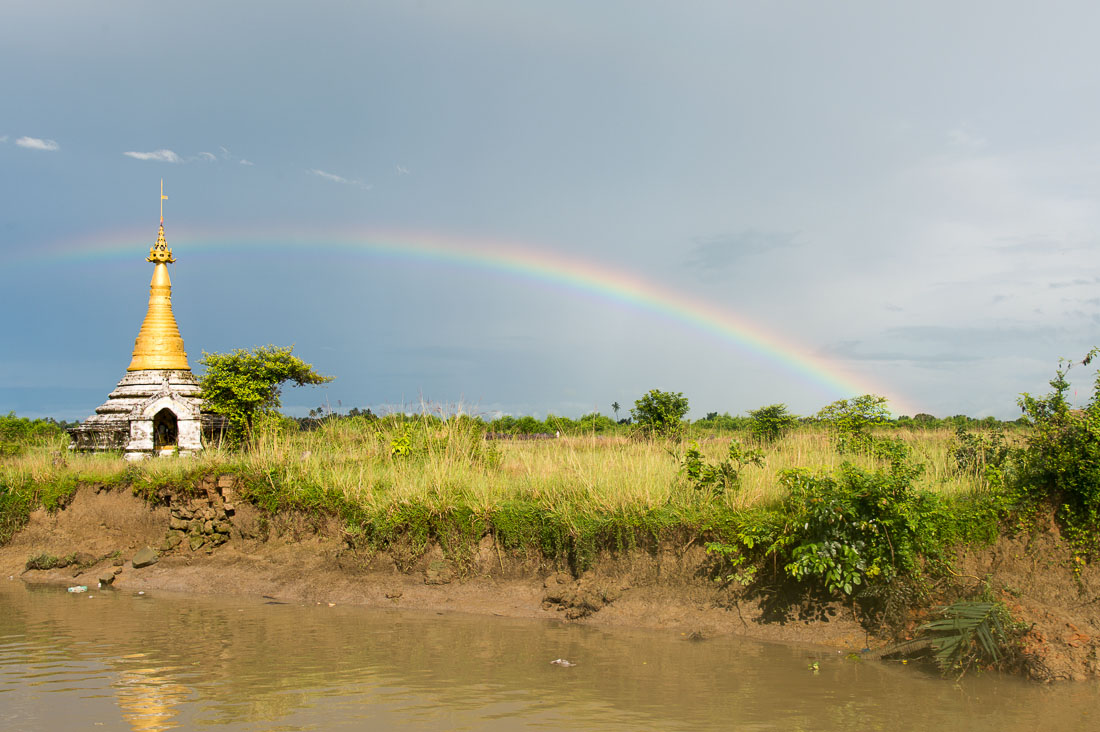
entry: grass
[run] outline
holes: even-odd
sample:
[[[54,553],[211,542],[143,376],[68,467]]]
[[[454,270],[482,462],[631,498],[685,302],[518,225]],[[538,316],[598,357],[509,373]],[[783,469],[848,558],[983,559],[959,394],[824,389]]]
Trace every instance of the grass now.
[[[740,489],[719,495],[695,489],[680,471],[680,458],[692,440],[648,441],[592,433],[530,441],[485,441],[480,423],[460,418],[443,421],[429,417],[408,421],[352,418],[328,421],[315,430],[301,433],[286,423],[267,423],[248,452],[211,449],[196,457],[127,463],[117,455],[70,454],[64,437],[24,449],[21,454],[0,459],[0,542],[6,541],[35,507],[58,508],[80,484],[127,484],[149,496],[165,485],[184,489],[202,475],[232,473],[242,478],[245,498],[270,511],[286,509],[325,512],[343,517],[350,534],[377,545],[411,537],[415,543],[457,534],[474,541],[487,531],[515,549],[537,544],[543,551],[577,561],[599,546],[621,546],[674,532],[694,535],[730,524],[729,516],[779,504],[784,497],[778,476],[783,469],[802,468],[818,473],[835,471],[844,461],[866,470],[886,469],[889,463],[864,454],[838,454],[832,433],[822,427],[803,427],[770,445],[753,445],[747,434],[734,437],[765,452],[765,465],[743,469]],[[951,430],[890,430],[887,436],[904,441],[912,450],[912,460],[925,467],[914,487],[951,497],[977,496],[988,490],[980,470],[958,471],[953,456],[955,437]],[[693,434],[708,462],[724,458],[730,437]]]

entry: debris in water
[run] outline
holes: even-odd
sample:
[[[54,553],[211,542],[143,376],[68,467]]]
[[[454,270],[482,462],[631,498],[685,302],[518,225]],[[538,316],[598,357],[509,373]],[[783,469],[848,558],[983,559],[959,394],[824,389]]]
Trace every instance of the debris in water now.
[[[576,664],[567,660],[559,658],[549,662],[553,665],[558,665],[564,667],[572,667],[576,665]]]
[[[81,585],[76,586],[72,586],[68,588],[68,592],[73,593],[82,593],[87,591],[87,586]]]

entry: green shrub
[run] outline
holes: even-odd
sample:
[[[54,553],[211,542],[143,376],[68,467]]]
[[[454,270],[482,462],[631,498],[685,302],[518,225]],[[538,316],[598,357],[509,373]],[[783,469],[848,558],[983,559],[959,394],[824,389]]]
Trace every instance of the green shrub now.
[[[672,437],[679,434],[683,428],[682,421],[689,409],[688,399],[681,393],[665,392],[653,389],[635,402],[635,406],[631,411],[632,418],[645,435],[655,437]]]
[[[1062,363],[1050,383],[1052,390],[1046,397],[1034,397],[1025,392],[1017,402],[1034,427],[1026,446],[1016,457],[1018,465],[1011,482],[1016,494],[1025,505],[1049,501],[1056,507],[1057,517],[1067,536],[1083,554],[1095,555],[1100,547],[1100,371],[1097,375],[1092,397],[1084,409],[1073,410],[1066,398],[1069,387],[1066,375],[1072,364]],[[1093,349],[1082,362],[1087,365],[1097,354],[1099,349]]]
[[[741,472],[748,465],[760,466],[764,465],[764,454],[760,451],[743,448],[737,440],[731,440],[728,447],[726,459],[712,464],[706,462],[697,442],[692,441],[681,460],[681,471],[695,490],[705,490],[717,495],[723,495],[727,490],[734,491],[740,487]]]
[[[781,403],[765,406],[749,412],[750,420],[749,428],[753,436],[762,443],[767,444],[777,440],[797,423],[797,417],[787,411],[787,406]]]
[[[789,496],[783,501],[790,528],[788,562],[783,569],[794,579],[817,577],[832,592],[853,593],[854,589],[870,580],[887,583],[899,576],[919,573],[921,557],[940,557],[948,527],[940,498],[928,492],[915,490],[911,485],[918,472],[914,467],[902,462],[893,464],[889,471],[866,472],[845,463],[836,476],[816,476],[801,470],[787,471],[781,476]]]
[[[838,451],[842,453],[849,452],[865,452],[869,450],[873,439],[867,430],[872,426],[885,423],[889,416],[885,397],[873,395],[864,395],[848,399],[835,401],[818,412],[814,419],[825,423],[832,427]]]

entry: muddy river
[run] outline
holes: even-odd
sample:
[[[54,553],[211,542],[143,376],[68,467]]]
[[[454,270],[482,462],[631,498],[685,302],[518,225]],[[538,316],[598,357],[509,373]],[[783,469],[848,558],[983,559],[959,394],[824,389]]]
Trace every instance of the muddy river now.
[[[956,684],[899,664],[849,660],[833,651],[759,643],[727,637],[696,641],[676,633],[608,631],[537,621],[322,605],[279,604],[263,598],[214,598],[99,590],[71,594],[64,588],[29,587],[6,577],[0,579],[0,730],[162,730],[171,729],[282,730],[516,730],[971,730],[1100,729],[1100,686],[1074,683],[1046,689],[1013,679],[976,676]]]

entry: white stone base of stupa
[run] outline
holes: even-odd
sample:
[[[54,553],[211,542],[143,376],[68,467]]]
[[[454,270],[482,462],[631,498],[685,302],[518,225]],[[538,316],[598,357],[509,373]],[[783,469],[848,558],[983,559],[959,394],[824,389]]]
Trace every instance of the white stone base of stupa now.
[[[199,383],[190,370],[151,369],[127,372],[110,394],[107,401],[96,409],[96,413],[70,432],[73,442],[71,449],[92,451],[123,450],[127,460],[141,460],[151,456],[190,455],[202,450],[203,422]],[[207,422],[214,418],[207,415]]]

